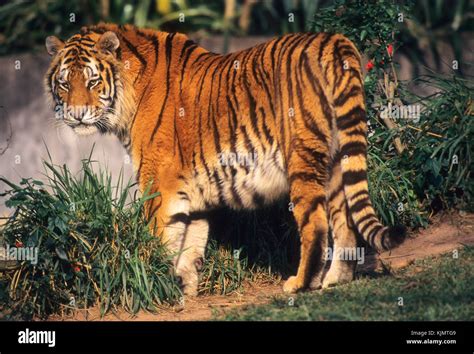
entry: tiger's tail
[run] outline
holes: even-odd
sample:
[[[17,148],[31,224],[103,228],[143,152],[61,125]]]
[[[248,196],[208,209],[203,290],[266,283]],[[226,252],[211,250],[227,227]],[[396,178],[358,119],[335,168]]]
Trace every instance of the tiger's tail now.
[[[406,234],[405,226],[384,227],[380,222],[375,214],[368,191],[367,168],[367,122],[362,77],[360,66],[360,55],[351,41],[341,36],[343,40],[337,41],[341,56],[341,65],[346,65],[346,69],[342,68],[340,72],[335,71],[333,77],[340,77],[334,81],[333,89],[335,130],[336,142],[338,149],[337,158],[340,162],[342,174],[342,182],[349,213],[356,228],[370,246],[379,251],[387,250],[396,247],[404,241]]]

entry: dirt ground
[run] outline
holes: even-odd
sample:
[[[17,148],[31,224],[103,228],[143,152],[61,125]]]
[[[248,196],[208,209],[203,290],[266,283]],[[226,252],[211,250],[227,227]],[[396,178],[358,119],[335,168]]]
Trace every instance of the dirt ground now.
[[[365,265],[358,270],[365,272],[381,268],[394,269],[404,267],[419,259],[452,251],[466,245],[474,245],[474,214],[461,212],[441,215],[434,218],[432,224],[427,228],[410,234],[408,239],[397,249],[377,255],[367,255]],[[58,321],[93,320],[114,321],[190,321],[211,319],[215,314],[222,314],[230,309],[246,305],[267,303],[274,296],[282,294],[282,282],[278,284],[255,284],[249,283],[245,284],[241,292],[229,295],[211,295],[185,299],[185,306],[165,307],[161,308],[157,314],[141,312],[133,316],[123,311],[107,315],[101,319],[97,308],[77,312],[74,316],[66,317],[53,316],[49,319]]]

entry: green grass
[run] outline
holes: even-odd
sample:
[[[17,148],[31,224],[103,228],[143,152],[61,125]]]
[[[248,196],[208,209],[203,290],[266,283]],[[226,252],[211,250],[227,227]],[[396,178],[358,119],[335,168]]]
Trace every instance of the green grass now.
[[[457,260],[451,253],[438,257],[418,261],[406,268],[394,272],[392,276],[369,277],[365,276],[351,283],[320,292],[304,293],[292,296],[278,296],[269,304],[238,309],[230,312],[220,319],[227,320],[290,320],[309,321],[332,320],[369,321],[382,320],[394,321],[419,320],[431,321],[438,320],[472,320],[474,316],[474,247],[465,247],[459,251]],[[403,298],[403,306],[399,306],[400,298]]]
[[[110,174],[101,171],[95,172],[93,168],[94,163],[90,158],[83,161],[81,172],[74,176],[66,166],[57,166],[50,162],[44,161],[46,176],[45,182],[25,178],[18,185],[4,179],[0,179],[9,189],[3,194],[7,199],[6,206],[13,208],[14,213],[0,230],[2,244],[36,247],[39,255],[37,264],[23,260],[16,269],[1,274],[0,293],[8,313],[7,318],[46,318],[53,313],[63,314],[95,305],[99,305],[102,314],[119,307],[134,313],[141,309],[153,311],[157,305],[178,300],[181,293],[170,272],[169,258],[157,239],[149,234],[143,210],[144,202],[156,196],[145,193],[140,197],[133,195],[132,183],[125,183],[121,177],[114,187]]]

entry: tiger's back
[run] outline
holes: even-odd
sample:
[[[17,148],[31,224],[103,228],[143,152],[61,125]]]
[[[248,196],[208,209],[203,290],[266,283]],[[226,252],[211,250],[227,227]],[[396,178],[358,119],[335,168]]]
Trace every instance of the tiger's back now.
[[[135,122],[133,132],[136,136],[135,141],[141,140],[145,147],[147,140],[156,144],[165,144],[158,131],[167,131],[168,146],[162,149],[165,155],[160,160],[175,158],[171,165],[187,170],[191,177],[184,176],[193,186],[188,189],[190,193],[199,195],[190,199],[199,203],[192,210],[201,208],[204,201],[208,207],[226,204],[238,208],[258,207],[267,202],[272,202],[289,191],[288,162],[291,152],[305,142],[315,153],[310,158],[314,166],[320,166],[321,178],[328,163],[331,131],[328,121],[332,119],[328,102],[322,98],[323,88],[318,86],[319,93],[313,92],[314,84],[309,82],[306,71],[297,72],[299,66],[317,62],[317,60],[309,60],[309,56],[317,57],[316,46],[323,38],[313,34],[292,34],[244,51],[223,56],[201,50],[193,44],[174,37],[177,57],[170,56],[169,88],[170,94],[154,107],[154,116],[162,117],[168,114],[174,118],[152,121],[145,119]],[[309,125],[316,135],[300,136],[295,140],[295,131],[306,131]],[[149,180],[150,176],[143,176],[143,164],[140,165],[140,179]],[[177,151],[171,157],[167,151]],[[317,116],[324,119],[317,124]],[[142,155],[140,150],[135,155]],[[292,79],[295,72],[297,77]]]
[[[151,182],[153,190],[162,194],[150,202],[148,208],[156,229],[172,251],[177,253],[175,267],[188,293],[196,293],[198,261],[203,257],[208,231],[205,211],[225,205],[235,208],[256,208],[289,194],[302,243],[298,274],[286,281],[284,290],[292,292],[307,286],[327,286],[353,279],[356,264],[351,261],[334,261],[323,282],[324,253],[329,225],[333,231],[335,247],[356,247],[356,233],[360,233],[370,245],[378,249],[392,248],[404,239],[398,229],[391,230],[381,226],[369,200],[366,170],[366,119],[359,54],[353,44],[341,35],[301,33],[287,35],[243,51],[226,55],[212,53],[198,46],[184,35],[136,29],[128,26],[104,25],[85,29],[83,36],[106,37],[113,42],[116,37],[120,45],[111,55],[125,90],[135,97],[135,111],[126,122],[129,137],[124,145],[131,151],[138,180],[143,191]]]

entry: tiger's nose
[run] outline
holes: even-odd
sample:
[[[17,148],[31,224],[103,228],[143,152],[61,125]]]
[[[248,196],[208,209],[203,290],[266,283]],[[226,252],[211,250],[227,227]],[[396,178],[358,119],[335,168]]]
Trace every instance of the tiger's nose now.
[[[84,117],[85,113],[85,110],[77,110],[71,113],[72,118],[80,122],[81,122]]]
[[[76,120],[80,122],[82,121],[87,111],[87,110],[80,106],[69,106],[68,109],[68,114],[70,118]]]

